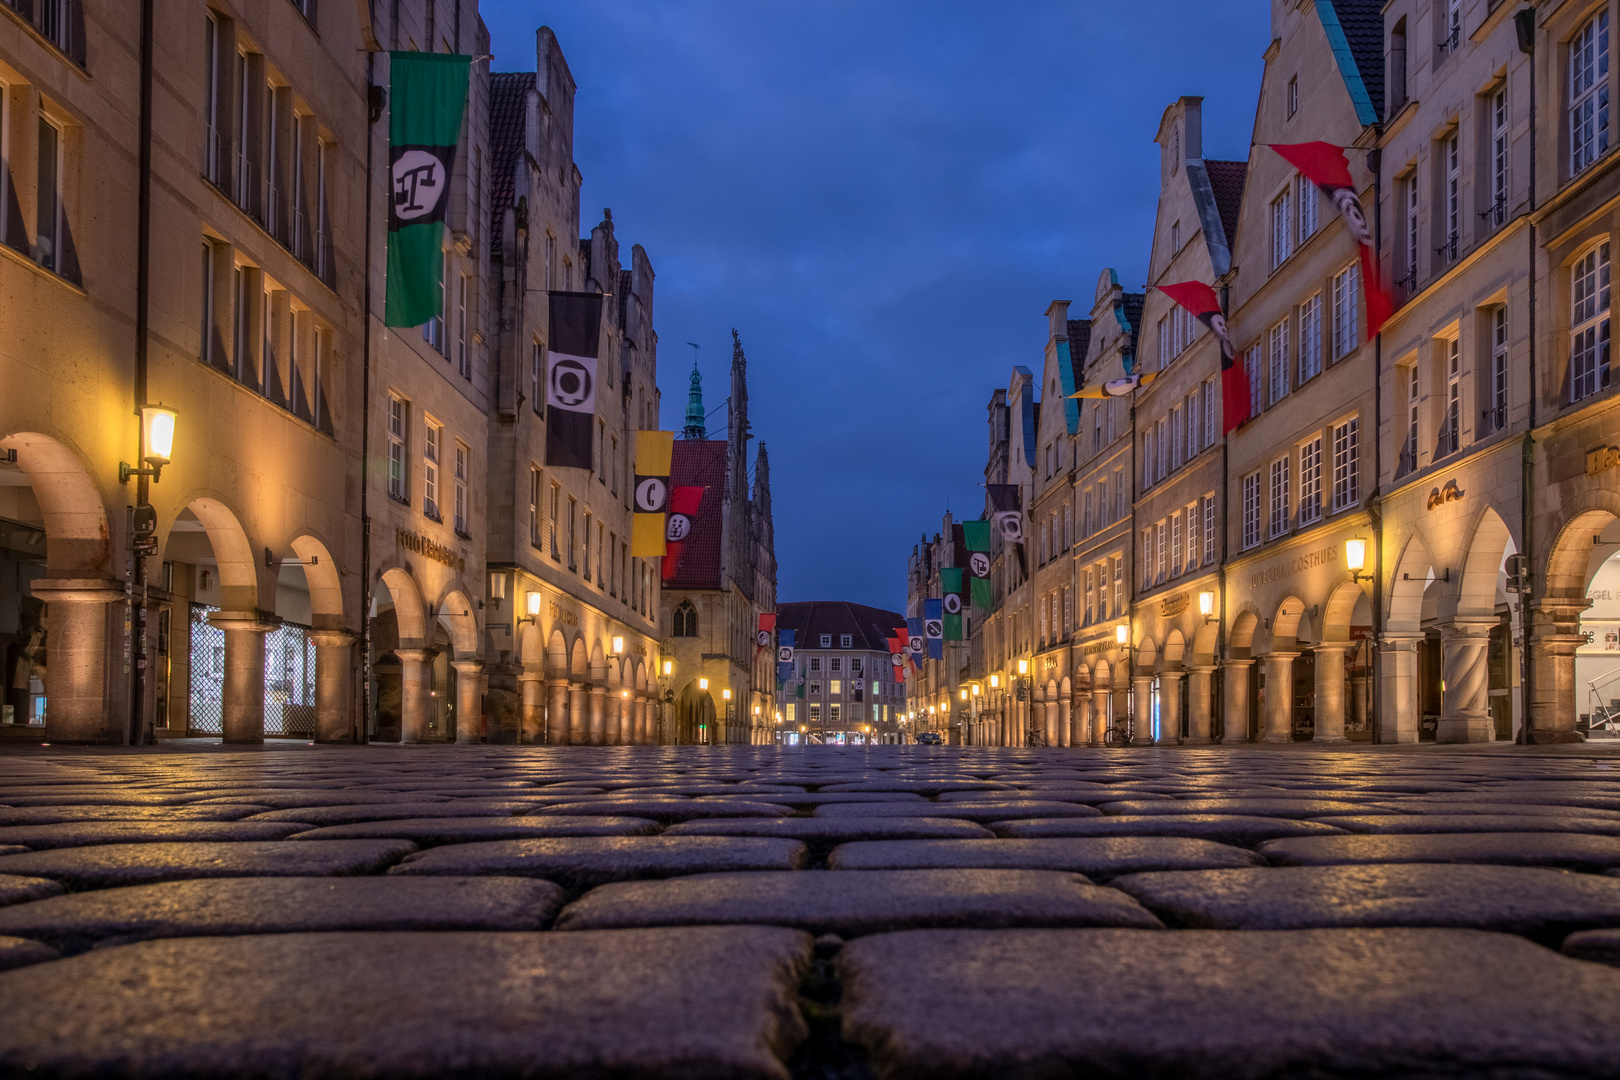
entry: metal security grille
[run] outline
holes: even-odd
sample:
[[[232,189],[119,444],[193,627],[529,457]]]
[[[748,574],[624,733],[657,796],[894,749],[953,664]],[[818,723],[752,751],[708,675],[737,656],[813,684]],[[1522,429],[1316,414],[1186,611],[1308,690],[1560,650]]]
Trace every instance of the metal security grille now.
[[[315,728],[316,649],[310,638],[310,627],[286,622],[265,637],[264,706],[264,735],[312,738]],[[224,632],[207,620],[210,614],[220,609],[205,605],[191,604],[190,717],[188,735],[222,735],[223,684],[225,667]]]

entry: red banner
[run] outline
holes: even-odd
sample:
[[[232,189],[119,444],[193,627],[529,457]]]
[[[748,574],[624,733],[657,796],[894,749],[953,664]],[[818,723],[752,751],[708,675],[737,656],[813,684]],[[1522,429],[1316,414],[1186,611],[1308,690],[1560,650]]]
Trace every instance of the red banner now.
[[[1252,406],[1249,382],[1243,360],[1230,339],[1225,318],[1218,295],[1212,287],[1200,282],[1186,282],[1157,286],[1159,290],[1206,325],[1220,343],[1223,420],[1222,425],[1223,436],[1229,434],[1249,418]]]

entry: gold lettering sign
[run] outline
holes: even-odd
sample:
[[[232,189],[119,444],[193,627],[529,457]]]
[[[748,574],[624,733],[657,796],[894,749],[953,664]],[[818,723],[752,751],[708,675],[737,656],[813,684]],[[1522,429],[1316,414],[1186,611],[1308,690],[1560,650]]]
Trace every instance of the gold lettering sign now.
[[[396,542],[398,546],[450,567],[464,574],[466,567],[466,558],[454,550],[409,530],[397,529]]]
[[[1339,550],[1337,546],[1330,546],[1301,555],[1273,565],[1252,575],[1250,588],[1257,589],[1270,582],[1291,576],[1305,570],[1336,563],[1339,557]]]
[[[1586,474],[1591,477],[1620,466],[1620,447],[1608,446],[1599,448],[1589,451],[1586,457]]]
[[[560,621],[567,625],[576,627],[580,624],[578,614],[563,608],[551,601],[548,605],[550,618],[554,621]]]
[[[1107,650],[1113,643],[1106,640],[1101,640],[1084,645],[1081,650],[1083,655],[1094,655],[1099,654]]]
[[[1185,611],[1188,605],[1188,596],[1185,592],[1165,599],[1161,603],[1161,618],[1173,618]]]
[[[1427,502],[1427,507],[1430,511],[1446,503],[1464,498],[1465,492],[1459,488],[1455,479],[1451,479],[1443,486],[1432,490]]]

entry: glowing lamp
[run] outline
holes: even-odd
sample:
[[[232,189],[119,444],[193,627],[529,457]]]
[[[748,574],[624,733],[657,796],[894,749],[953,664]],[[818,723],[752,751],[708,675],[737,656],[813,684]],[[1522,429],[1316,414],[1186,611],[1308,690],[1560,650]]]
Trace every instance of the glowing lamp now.
[[[1352,581],[1359,581],[1366,564],[1366,540],[1359,536],[1345,540],[1345,554],[1346,566],[1352,573]]]
[[[993,690],[1000,687],[1000,678],[999,674],[992,674],[990,677],[990,685]]]
[[[1019,676],[1028,675],[1028,661],[1025,659],[1020,659],[1017,665]]]
[[[530,591],[526,597],[526,611],[529,618],[537,618],[540,612],[542,600],[542,595],[538,592]]]
[[[980,696],[981,692],[981,685],[974,683],[971,688],[973,696]]]
[[[1122,646],[1128,644],[1129,640],[1129,627],[1125,624],[1121,624],[1116,627],[1115,637],[1117,643]]]
[[[1215,594],[1211,591],[1203,591],[1198,594],[1198,603],[1199,613],[1207,619],[1212,616],[1214,609]]]
[[[705,677],[700,677],[698,681],[700,690],[706,691],[709,686],[709,680]]]
[[[611,651],[613,655],[618,656],[622,655],[625,650],[625,638],[621,635],[612,636],[611,643]]]
[[[174,409],[159,404],[141,406],[144,446],[144,458],[147,463],[157,466],[168,464],[171,460],[177,413]]]
[[[672,675],[673,669],[673,661],[665,658],[662,662],[662,675],[666,677]]]
[[[965,702],[968,697],[968,691],[965,687],[959,691],[959,699]]]
[[[729,701],[732,695],[729,687],[722,689],[722,694],[723,700]]]

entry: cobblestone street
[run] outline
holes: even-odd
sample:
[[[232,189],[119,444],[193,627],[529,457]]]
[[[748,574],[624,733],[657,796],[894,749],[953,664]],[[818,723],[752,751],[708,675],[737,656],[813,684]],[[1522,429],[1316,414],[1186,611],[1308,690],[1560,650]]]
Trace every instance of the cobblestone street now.
[[[912,747],[836,749],[203,748],[150,752],[43,749],[0,756],[0,977],[0,1075],[741,1077],[1465,1075],[1612,1076],[1620,1050],[1620,754],[1590,745],[1561,749],[1023,751]]]

